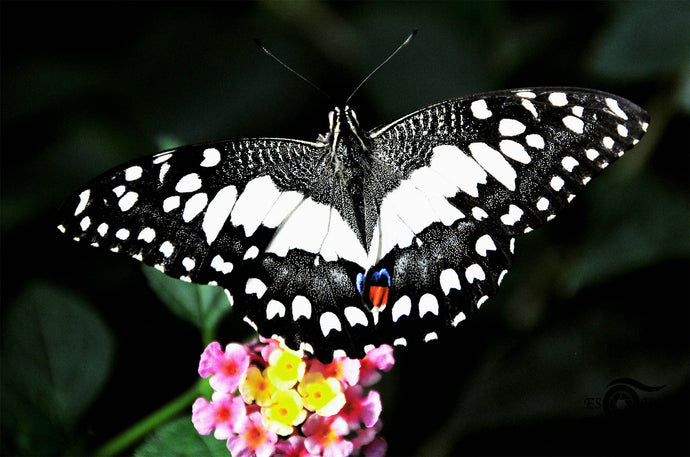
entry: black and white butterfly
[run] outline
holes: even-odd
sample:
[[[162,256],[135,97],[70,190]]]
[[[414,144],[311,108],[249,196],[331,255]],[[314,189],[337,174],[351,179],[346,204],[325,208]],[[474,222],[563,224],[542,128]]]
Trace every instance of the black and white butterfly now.
[[[465,321],[496,292],[511,264],[516,237],[550,220],[595,176],[639,141],[649,125],[646,111],[622,98],[596,90],[561,88],[528,88],[480,94],[433,104],[373,130],[362,129],[353,110],[346,106],[329,113],[330,130],[315,141],[269,138],[231,140],[181,147],[128,163],[101,176],[74,194],[61,210],[59,230],[75,240],[127,254],[174,277],[200,284],[216,284],[227,290],[236,311],[265,337],[278,336],[292,349],[303,348],[325,362],[338,355],[360,358],[373,346],[433,340]]]

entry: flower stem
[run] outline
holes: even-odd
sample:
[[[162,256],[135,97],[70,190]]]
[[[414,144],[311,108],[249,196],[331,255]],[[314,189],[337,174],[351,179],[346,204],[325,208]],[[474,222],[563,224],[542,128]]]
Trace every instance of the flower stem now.
[[[131,447],[139,440],[156,428],[173,418],[184,409],[188,408],[198,396],[200,396],[203,379],[186,391],[159,409],[153,412],[141,420],[111,439],[95,451],[95,455],[100,456],[109,456],[121,454],[126,450]]]

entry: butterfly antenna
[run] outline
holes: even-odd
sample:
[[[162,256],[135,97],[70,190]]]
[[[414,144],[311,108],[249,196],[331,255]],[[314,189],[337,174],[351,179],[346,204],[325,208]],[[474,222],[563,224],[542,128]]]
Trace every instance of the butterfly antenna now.
[[[354,90],[346,100],[345,104],[347,105],[351,99],[359,89],[363,86],[366,81],[390,60],[394,56],[414,38],[418,31],[417,29],[414,29],[401,45],[394,51],[382,62],[372,71],[368,74]]]
[[[255,38],[254,41],[265,53],[290,72],[298,77],[322,94],[326,96],[330,100],[332,100],[332,97],[319,87],[315,84],[292,68],[268,50],[265,46],[260,40]]]

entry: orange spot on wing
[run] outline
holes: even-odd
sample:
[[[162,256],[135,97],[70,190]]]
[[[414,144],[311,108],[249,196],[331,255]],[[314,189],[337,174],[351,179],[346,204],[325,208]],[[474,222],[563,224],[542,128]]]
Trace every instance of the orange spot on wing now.
[[[384,307],[387,303],[388,297],[389,287],[377,286],[371,286],[369,289],[369,296],[370,300],[374,307]]]

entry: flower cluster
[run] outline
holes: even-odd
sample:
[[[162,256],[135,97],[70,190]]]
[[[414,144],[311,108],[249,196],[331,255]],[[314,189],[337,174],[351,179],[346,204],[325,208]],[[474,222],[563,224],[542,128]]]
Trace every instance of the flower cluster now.
[[[261,339],[242,345],[231,342],[223,351],[219,343],[213,342],[202,353],[198,372],[204,379],[210,376],[209,383],[214,391],[210,402],[200,397],[194,402],[192,421],[199,434],[208,435],[213,431],[216,439],[227,441],[227,446],[234,457],[307,456],[343,457],[362,452],[368,457],[383,456],[387,448],[386,440],[376,435],[382,426],[379,417],[382,408],[379,393],[373,390],[364,391],[381,378],[380,371],[388,371],[394,363],[391,346],[385,345],[372,349],[361,361],[339,356],[326,365],[299,352],[292,351],[274,339]]]

